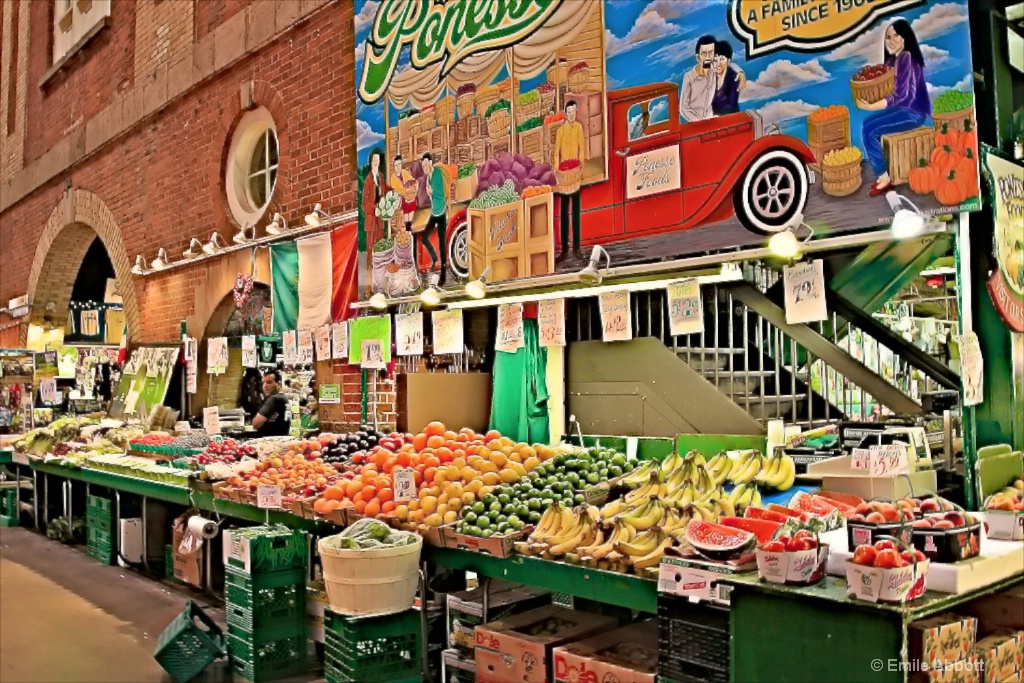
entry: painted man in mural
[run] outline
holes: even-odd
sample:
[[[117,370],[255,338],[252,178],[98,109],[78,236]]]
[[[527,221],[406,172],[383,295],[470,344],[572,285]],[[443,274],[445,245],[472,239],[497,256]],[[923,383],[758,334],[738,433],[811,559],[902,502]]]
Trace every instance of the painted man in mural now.
[[[577,121],[578,105],[575,100],[570,99],[565,102],[564,109],[565,116],[562,124],[557,131],[552,153],[552,167],[558,169],[566,161],[578,161],[580,166],[586,162],[586,137],[581,123]],[[561,251],[555,262],[561,262],[566,259],[570,250],[569,230],[570,204],[572,215],[572,251],[577,258],[583,258],[580,248],[581,242],[581,208],[580,187],[574,193],[561,196],[561,212],[560,221]]]
[[[696,65],[683,76],[679,107],[684,120],[691,122],[704,120],[714,117],[713,102],[717,88],[717,78],[714,66],[716,51],[716,38],[711,35],[705,35],[698,39],[696,47]]]
[[[425,153],[422,157],[422,166],[427,182],[426,186],[430,200],[430,215],[422,236],[423,243],[432,259],[431,270],[436,270],[438,263],[438,255],[435,251],[430,238],[432,234],[437,233],[438,252],[440,250],[440,274],[439,285],[445,285],[447,270],[446,237],[449,184],[440,166],[435,166],[431,153]]]

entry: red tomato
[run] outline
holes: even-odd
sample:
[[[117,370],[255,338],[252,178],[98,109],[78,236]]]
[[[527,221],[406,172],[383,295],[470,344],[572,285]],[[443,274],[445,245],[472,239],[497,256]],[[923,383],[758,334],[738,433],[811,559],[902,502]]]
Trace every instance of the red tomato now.
[[[875,543],[874,546],[876,550],[880,551],[888,549],[891,549],[895,551],[897,547],[894,541],[886,539],[884,539]]]
[[[783,540],[778,539],[767,542],[762,548],[763,551],[768,552],[780,553],[786,551],[786,544]]]

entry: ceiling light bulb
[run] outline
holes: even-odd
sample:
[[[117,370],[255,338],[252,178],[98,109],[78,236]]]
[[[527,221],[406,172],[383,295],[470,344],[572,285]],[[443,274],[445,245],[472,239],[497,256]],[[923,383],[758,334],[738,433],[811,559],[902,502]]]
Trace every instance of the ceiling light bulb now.
[[[486,297],[488,289],[486,282],[492,271],[489,265],[481,274],[478,278],[472,280],[466,283],[465,288],[466,295],[474,299],[482,299]]]
[[[925,226],[925,220],[918,207],[905,197],[894,191],[889,191],[885,196],[895,216],[890,228],[892,237],[897,240],[909,239],[918,236],[923,233]],[[903,204],[909,205],[914,211],[906,209]]]
[[[387,297],[383,292],[378,292],[373,294],[368,301],[370,307],[376,310],[387,310],[389,303]]]
[[[610,257],[607,251],[600,246],[595,246],[592,252],[588,265],[580,271],[578,276],[581,282],[591,285],[599,285],[603,279],[603,275],[601,271],[598,267],[602,256],[606,259],[605,271],[610,267]]]
[[[775,234],[769,239],[768,247],[771,253],[779,258],[790,259],[795,258],[800,252],[800,243],[792,229],[787,229],[781,232]]]
[[[275,213],[275,214],[271,223],[267,228],[267,234],[272,235],[278,235],[287,230],[288,228],[287,222],[280,213]]]
[[[321,203],[317,202],[314,206],[312,212],[305,216],[305,223],[311,227],[319,227],[321,224],[321,215],[325,215],[322,209]]]
[[[432,284],[422,291],[420,295],[420,302],[426,306],[437,306],[440,302],[441,298],[440,293],[436,287]]]
[[[220,251],[221,247],[221,240],[218,232],[212,233],[210,241],[203,245],[203,251],[208,255],[214,255]]]
[[[152,263],[150,267],[154,270],[161,270],[165,268],[169,265],[169,260],[164,248],[159,248],[157,256]]]
[[[183,254],[183,258],[191,259],[200,255],[203,251],[203,246],[197,238],[191,238],[188,249]]]
[[[140,254],[137,255],[135,263],[131,269],[131,273],[139,276],[143,275],[146,269],[146,264],[143,256]]]
[[[249,229],[249,225],[243,225],[239,232],[233,236],[233,242],[240,245],[245,244],[251,240],[246,234]],[[253,239],[255,236],[255,226],[253,226]]]

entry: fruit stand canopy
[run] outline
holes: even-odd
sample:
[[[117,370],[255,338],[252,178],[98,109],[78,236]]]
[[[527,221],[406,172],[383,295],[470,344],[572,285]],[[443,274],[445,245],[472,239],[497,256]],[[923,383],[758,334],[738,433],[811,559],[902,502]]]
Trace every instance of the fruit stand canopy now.
[[[572,43],[583,29],[588,15],[595,7],[594,3],[573,3],[562,4],[542,27],[511,49],[486,51],[474,54],[459,62],[447,77],[441,77],[442,64],[437,62],[420,71],[407,67],[393,79],[388,89],[388,97],[396,107],[403,108],[410,104],[419,108],[432,104],[442,96],[447,87],[453,93],[462,85],[469,83],[481,86],[492,82],[508,59],[510,68],[517,78],[528,79],[537,76],[549,66],[557,51]]]

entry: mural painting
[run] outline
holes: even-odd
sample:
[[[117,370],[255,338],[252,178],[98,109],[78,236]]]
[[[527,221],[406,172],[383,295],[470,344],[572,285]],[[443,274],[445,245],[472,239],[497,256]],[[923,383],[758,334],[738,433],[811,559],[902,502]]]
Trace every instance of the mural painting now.
[[[399,296],[431,283],[448,286],[483,275],[491,282],[580,270],[596,243],[608,250],[614,266],[765,243],[770,234],[789,229],[821,235],[888,225],[893,216],[886,194],[896,190],[930,216],[979,208],[978,161],[966,1],[880,0],[773,0],[542,0],[476,1],[356,0],[357,144],[361,175],[361,227],[366,237],[368,288]]]

